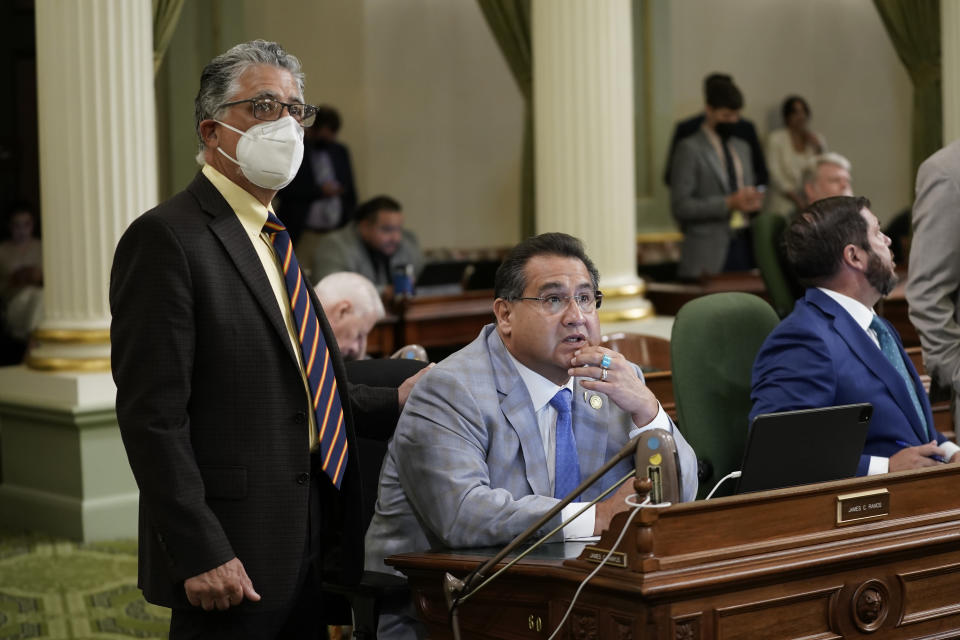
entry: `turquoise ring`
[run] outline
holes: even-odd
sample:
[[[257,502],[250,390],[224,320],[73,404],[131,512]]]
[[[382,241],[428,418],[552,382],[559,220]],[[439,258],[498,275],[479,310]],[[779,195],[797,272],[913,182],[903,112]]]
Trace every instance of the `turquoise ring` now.
[[[605,354],[603,356],[601,360],[600,367],[603,369],[607,369],[610,367],[611,363],[611,359],[609,355]]]

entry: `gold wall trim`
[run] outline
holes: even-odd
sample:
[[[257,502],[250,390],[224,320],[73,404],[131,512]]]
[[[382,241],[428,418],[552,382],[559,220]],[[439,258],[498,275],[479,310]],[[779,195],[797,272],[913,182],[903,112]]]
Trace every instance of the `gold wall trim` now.
[[[641,282],[637,284],[626,285],[614,288],[602,288],[603,295],[605,300],[619,298],[643,296],[646,292],[646,284]]]
[[[78,329],[74,330],[48,329],[39,329],[33,332],[32,336],[35,340],[43,342],[74,343],[98,343],[109,344],[110,340],[110,333],[108,329],[100,329],[86,330]]]
[[[636,234],[636,240],[638,244],[658,243],[667,242],[679,242],[683,240],[683,233],[678,231],[665,231],[663,232],[644,232]]]
[[[110,358],[93,358],[83,359],[40,357],[28,356],[26,360],[27,366],[32,369],[48,371],[70,371],[93,372],[109,372],[111,368]]]
[[[597,313],[601,323],[609,323],[638,320],[655,316],[653,306],[647,306],[638,308],[611,310],[607,311],[601,310]]]

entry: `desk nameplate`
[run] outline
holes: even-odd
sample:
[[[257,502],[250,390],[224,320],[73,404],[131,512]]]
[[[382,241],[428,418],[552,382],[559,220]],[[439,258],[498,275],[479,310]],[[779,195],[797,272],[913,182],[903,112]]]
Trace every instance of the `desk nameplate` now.
[[[584,554],[583,559],[595,564],[600,564],[611,550],[590,546],[584,548]],[[622,568],[627,568],[627,557],[625,552],[614,552],[606,562],[606,566]]]
[[[837,508],[836,519],[837,527],[881,518],[890,515],[890,495],[888,489],[884,488],[875,490],[838,495],[836,499]]]

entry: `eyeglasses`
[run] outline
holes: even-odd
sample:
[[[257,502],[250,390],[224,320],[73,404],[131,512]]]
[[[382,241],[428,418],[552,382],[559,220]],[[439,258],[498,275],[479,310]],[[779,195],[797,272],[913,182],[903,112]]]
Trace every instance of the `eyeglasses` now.
[[[285,107],[288,113],[304,127],[308,127],[312,125],[316,117],[317,107],[311,105],[299,103],[285,103],[269,98],[252,98],[221,104],[220,108],[246,103],[252,104],[252,114],[257,120],[275,121],[281,118]]]
[[[550,295],[538,297],[517,297],[512,300],[525,300],[538,302],[542,312],[550,315],[559,313],[565,310],[572,299],[583,313],[588,313],[600,308],[603,296],[601,291],[594,292],[586,292],[568,296]]]

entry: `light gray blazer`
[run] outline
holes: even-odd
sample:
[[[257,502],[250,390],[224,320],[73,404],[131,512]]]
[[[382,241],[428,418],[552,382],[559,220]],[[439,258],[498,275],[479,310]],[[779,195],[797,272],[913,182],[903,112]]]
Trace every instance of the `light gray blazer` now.
[[[697,278],[704,274],[720,273],[726,260],[730,234],[729,222],[730,214],[725,205],[725,198],[730,192],[726,171],[703,129],[678,143],[671,169],[671,211],[684,235],[678,276],[684,278]],[[732,152],[739,157],[743,172],[743,182],[745,186],[755,185],[755,177],[748,144],[739,138],[731,137],[728,143]]]
[[[942,386],[950,385],[956,394],[960,389],[960,140],[938,151],[920,166],[917,177],[916,194],[912,217],[913,232],[906,290],[910,319],[920,335],[926,369]],[[954,424],[960,417],[960,403],[954,403]]]
[[[382,468],[376,513],[366,534],[366,570],[389,572],[383,559],[393,554],[439,548],[456,548],[501,545],[511,540],[557,503],[552,494],[542,442],[529,394],[492,323],[471,344],[436,365],[416,386],[406,404]],[[598,410],[592,409],[577,382],[573,395],[573,422],[582,477],[590,475],[624,446],[633,425],[630,417],[600,393],[604,405]],[[696,456],[677,428],[672,429],[680,454],[684,500],[693,500],[697,491]],[[630,457],[620,463],[582,496],[591,500],[634,467]],[[559,524],[559,516],[542,533]]]
[[[311,260],[311,281],[318,282],[325,276],[335,272],[346,271],[357,273],[369,279],[379,288],[392,284],[392,273],[378,272],[356,228],[356,224],[352,223],[342,228],[325,235],[318,242]],[[417,275],[422,271],[424,260],[415,235],[404,228],[401,243],[389,261],[391,270],[398,265],[412,264]]]

